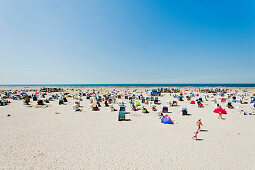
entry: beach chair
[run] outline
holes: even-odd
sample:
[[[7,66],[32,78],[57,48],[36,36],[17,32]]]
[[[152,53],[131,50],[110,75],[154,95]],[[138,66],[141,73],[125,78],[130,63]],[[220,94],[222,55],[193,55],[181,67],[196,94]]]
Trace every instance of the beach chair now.
[[[54,99],[58,99],[58,95],[52,95],[53,100]]]
[[[43,100],[38,100],[37,103],[39,105],[44,105]]]
[[[75,101],[75,106],[76,104],[79,108],[80,106],[80,102],[79,101]]]
[[[157,111],[157,116],[161,117],[160,118],[164,116],[162,112],[162,110],[158,110],[160,111]]]
[[[240,115],[244,115],[244,112],[241,106],[240,106],[236,108],[238,110],[237,114]]]
[[[75,105],[74,103],[73,108],[75,111],[80,111],[80,109],[78,105],[76,103]]]
[[[124,102],[123,101],[119,101],[118,104],[120,106],[124,106]]]
[[[156,106],[155,105],[151,105],[152,112],[153,111],[157,111]]]
[[[30,96],[27,95],[27,97],[26,95],[24,99],[28,101],[29,103],[30,101]]]
[[[24,100],[23,103],[25,105],[29,105],[29,104],[28,100]]]
[[[37,96],[33,96],[33,101],[37,101]]]
[[[214,97],[211,101],[215,103],[216,105],[217,103],[217,101]]]
[[[168,107],[167,106],[163,106],[163,108],[162,112],[164,113],[168,113]]]
[[[97,99],[96,103],[97,102],[98,107],[101,107],[101,105],[99,101]]]
[[[149,106],[150,106],[154,105],[153,101],[150,101],[148,102]]]
[[[63,99],[60,99],[59,101],[59,105],[65,104],[64,103]]]
[[[227,102],[226,101],[226,98],[222,98],[221,101],[223,103]]]
[[[132,102],[131,107],[132,111],[137,111],[137,110],[133,103]]]
[[[110,108],[112,112],[117,111],[113,106],[111,103]]]
[[[187,108],[182,108],[182,115],[187,115],[187,112],[188,114]]]
[[[120,106],[119,112],[120,111],[124,111],[125,113],[125,106]]]
[[[229,109],[233,109],[234,108],[231,102],[228,102],[227,106]]]
[[[158,97],[155,97],[154,102],[154,104],[159,104],[159,102]]]
[[[99,111],[99,107],[97,106],[92,106],[92,111]]]
[[[63,102],[67,102],[67,98],[65,96],[63,99]]]
[[[252,110],[255,110],[255,103],[252,107]]]
[[[145,98],[142,98],[142,103],[145,103]]]
[[[104,103],[105,105],[105,107],[109,107],[109,105],[106,99]]]
[[[171,106],[177,106],[177,101],[173,101],[171,104]]]
[[[118,121],[120,121],[125,120],[125,111],[119,111],[118,117]]]

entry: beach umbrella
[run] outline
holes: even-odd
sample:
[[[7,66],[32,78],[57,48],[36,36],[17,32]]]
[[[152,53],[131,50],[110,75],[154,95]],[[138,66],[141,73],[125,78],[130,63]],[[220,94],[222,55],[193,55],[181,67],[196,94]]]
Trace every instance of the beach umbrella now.
[[[191,101],[190,104],[195,104],[195,101]]]
[[[222,108],[218,108],[216,109],[212,112],[217,113],[221,112],[223,114],[227,114],[226,110],[225,110]]]

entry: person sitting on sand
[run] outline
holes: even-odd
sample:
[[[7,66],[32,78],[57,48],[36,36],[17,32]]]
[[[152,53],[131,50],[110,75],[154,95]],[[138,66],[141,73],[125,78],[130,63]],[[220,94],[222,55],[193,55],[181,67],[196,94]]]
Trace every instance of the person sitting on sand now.
[[[107,100],[105,100],[105,107],[109,107]]]
[[[227,105],[227,106],[229,109],[233,109],[233,107],[231,103],[229,102]]]
[[[201,108],[203,107],[203,104],[200,102],[198,102],[198,107]]]
[[[203,127],[202,121],[201,123],[201,119],[199,119],[196,124],[197,124],[198,127],[197,132],[199,132],[201,128],[201,124]]]
[[[220,110],[219,113],[218,119],[222,119],[222,114]]]

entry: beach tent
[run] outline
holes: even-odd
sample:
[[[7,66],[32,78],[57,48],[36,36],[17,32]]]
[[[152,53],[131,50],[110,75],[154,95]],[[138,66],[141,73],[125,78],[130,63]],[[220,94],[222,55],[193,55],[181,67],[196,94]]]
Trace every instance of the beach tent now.
[[[250,104],[255,104],[255,100],[253,101],[251,101]]]
[[[152,89],[151,95],[153,95],[157,94],[157,89]]]
[[[166,115],[161,119],[161,123],[168,124],[174,124],[170,117],[167,115]]]
[[[191,101],[190,104],[195,104],[195,101]]]
[[[136,101],[136,106],[140,106],[140,102],[138,101]]]
[[[214,113],[218,113],[221,112],[223,114],[227,114],[226,110],[225,110],[222,108],[218,108],[214,110]]]

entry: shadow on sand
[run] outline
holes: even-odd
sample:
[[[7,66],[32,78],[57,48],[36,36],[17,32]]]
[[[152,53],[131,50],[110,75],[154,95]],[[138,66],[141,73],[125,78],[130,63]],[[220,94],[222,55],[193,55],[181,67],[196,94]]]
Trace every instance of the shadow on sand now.
[[[208,130],[200,130],[200,132],[208,132]]]
[[[199,138],[197,139],[195,140],[197,141],[203,141],[204,139]]]

